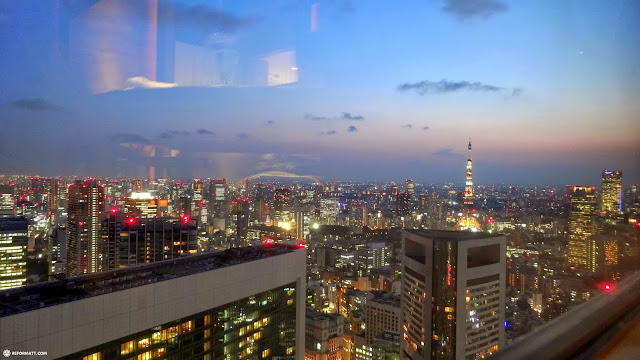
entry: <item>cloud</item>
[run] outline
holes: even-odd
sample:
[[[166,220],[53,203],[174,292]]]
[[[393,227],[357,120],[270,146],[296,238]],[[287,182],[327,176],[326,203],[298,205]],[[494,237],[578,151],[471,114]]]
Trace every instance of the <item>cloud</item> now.
[[[138,134],[130,133],[118,133],[109,137],[110,140],[114,142],[121,143],[133,143],[150,144],[149,140]]]
[[[479,82],[441,80],[436,82],[427,80],[419,82],[413,83],[406,83],[399,85],[397,89],[402,92],[410,91],[414,91],[419,95],[423,95],[431,93],[440,94],[450,93],[464,91],[486,92],[490,93],[509,92],[511,96],[518,96],[522,94],[522,88],[515,88],[511,89],[483,83]]]
[[[428,130],[431,128],[428,126],[423,126],[422,129],[424,131]]]
[[[352,114],[348,112],[344,112],[342,113],[342,117],[344,120],[355,121],[360,121],[365,120],[365,117],[364,117],[360,115],[350,115]]]
[[[179,130],[169,130],[171,131],[167,131],[160,134],[160,138],[165,139],[170,139],[177,136],[186,136],[190,135],[190,132],[189,131]]]
[[[266,123],[266,125],[270,126],[275,124],[275,121],[273,120],[267,120]]]
[[[329,130],[325,132],[321,132],[320,135],[336,135],[338,132],[335,130]]]
[[[348,132],[356,132],[359,130],[354,126],[349,126],[347,129]]]
[[[260,19],[249,17],[239,17],[228,12],[212,8],[203,4],[192,5],[176,2],[173,5],[172,20],[174,25],[182,27],[200,30],[207,32],[213,32],[217,30],[228,32],[232,32],[256,23]]]
[[[487,18],[491,16],[508,10],[508,6],[501,0],[443,0],[442,10],[455,16],[459,21],[463,21],[471,19],[475,17],[480,17]]]
[[[57,106],[44,100],[40,98],[35,98],[31,99],[22,99],[11,102],[16,107],[25,110],[39,112],[55,111],[59,109]]]
[[[437,157],[451,158],[454,157],[460,157],[461,155],[454,152],[453,152],[451,148],[442,148],[432,154],[433,155]]]
[[[502,88],[496,86],[475,82],[462,81],[456,82],[444,80],[437,82],[426,80],[415,83],[405,83],[398,86],[398,91],[409,91],[413,90],[420,95],[423,95],[429,93],[445,93],[462,91],[498,92],[502,90]]]
[[[411,124],[406,124],[404,125],[399,126],[401,127],[401,128],[412,129],[413,125]]]
[[[142,76],[137,76],[135,77],[128,78],[126,82],[129,87],[125,89],[140,88],[171,88],[179,86],[177,83],[171,83],[155,81]]]
[[[237,134],[236,133],[236,137],[240,139],[245,139],[249,138],[249,134],[248,134],[245,132],[241,132]]]
[[[319,121],[326,120],[329,118],[322,116],[316,116],[308,113],[306,114],[305,115],[305,119],[311,120],[314,121]]]
[[[197,134],[202,135],[208,135],[215,136],[215,133],[209,130],[202,128],[196,131]]]

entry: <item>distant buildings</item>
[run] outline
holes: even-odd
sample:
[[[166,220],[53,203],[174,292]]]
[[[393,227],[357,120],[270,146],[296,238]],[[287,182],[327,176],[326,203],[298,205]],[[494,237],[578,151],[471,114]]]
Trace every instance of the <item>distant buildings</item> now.
[[[115,208],[102,223],[101,238],[102,242],[103,270],[110,270],[170,259],[197,253],[198,249],[197,238],[197,222],[186,215],[180,218],[165,217],[161,218],[138,218],[131,214],[116,212]]]
[[[371,298],[367,299],[366,306],[366,317],[365,338],[368,345],[373,345],[373,341],[381,332],[386,331],[394,332],[399,335],[402,331],[402,312],[400,296],[392,293],[378,291],[376,292],[371,292]],[[399,344],[394,352],[399,355],[400,349]]]
[[[374,243],[363,244],[358,246],[356,256],[357,254],[356,263],[360,269],[371,269],[389,265],[390,254],[390,250],[384,242],[378,242]]]
[[[503,323],[505,319],[506,247],[506,237],[479,233],[430,230],[406,230],[403,234],[402,280],[403,284],[403,337],[401,344],[403,357],[409,359],[460,359],[485,357],[505,346],[505,336]]]
[[[96,180],[76,180],[68,189],[67,241],[67,259],[66,272],[68,276],[74,276],[101,271],[102,262],[100,258],[100,243],[102,219],[104,208],[104,188]]]
[[[343,347],[344,341],[343,337],[344,325],[344,319],[342,315],[336,313],[326,314],[307,308],[306,313],[306,324],[305,349],[304,360],[338,360],[342,358]]]
[[[21,286],[26,283],[27,276],[26,271],[27,253],[28,231],[28,221],[22,217],[0,217],[0,290],[8,289]]]
[[[278,221],[279,220],[284,222],[290,220],[291,210],[291,190],[287,188],[279,188],[274,191],[273,202],[274,218]],[[277,226],[277,222],[275,223]]]
[[[588,242],[587,238],[595,233],[596,229],[596,215],[597,205],[595,188],[591,187],[577,186],[570,186],[569,191],[570,206],[568,226],[569,238],[567,253],[567,258],[569,265],[581,267],[587,267],[589,256]]]
[[[619,216],[622,210],[622,174],[619,170],[613,171],[605,170],[602,175],[601,194],[601,210],[604,215],[615,216]]]
[[[294,247],[274,245],[269,246],[238,248],[149,264],[141,267],[120,269],[0,292],[0,349],[39,349],[52,358],[95,359],[240,359],[244,358],[267,359],[303,359],[305,344],[305,252]]]

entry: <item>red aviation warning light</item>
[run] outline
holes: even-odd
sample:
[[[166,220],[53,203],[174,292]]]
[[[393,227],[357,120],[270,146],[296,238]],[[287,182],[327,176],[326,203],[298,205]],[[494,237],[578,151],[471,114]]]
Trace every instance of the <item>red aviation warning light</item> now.
[[[607,283],[602,283],[599,285],[602,290],[607,291],[612,291],[614,287],[612,283],[605,282]]]
[[[182,218],[182,222],[186,224],[188,223],[190,219],[188,215],[185,214]]]
[[[131,225],[133,225],[135,222],[136,221],[134,217],[130,217],[127,219],[127,223]]]

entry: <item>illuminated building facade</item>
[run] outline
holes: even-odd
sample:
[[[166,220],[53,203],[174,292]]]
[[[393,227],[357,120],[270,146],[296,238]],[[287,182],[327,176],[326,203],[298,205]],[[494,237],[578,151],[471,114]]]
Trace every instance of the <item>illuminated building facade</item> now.
[[[405,180],[406,186],[406,192],[413,196],[414,194],[415,196],[415,186],[412,179],[407,179]]]
[[[306,320],[305,353],[304,360],[341,360],[342,358],[344,339],[343,340],[344,321],[344,317],[336,313],[324,314],[307,307],[306,314]]]
[[[390,265],[389,264],[389,260],[392,252],[385,242],[376,242],[374,243],[360,244],[356,246],[356,262],[360,269],[372,269]]]
[[[110,211],[108,217],[102,222],[103,270],[108,270],[133,266],[170,259],[197,253],[198,248],[197,239],[197,221],[191,219],[186,215],[180,218],[137,218],[132,214],[121,213],[116,211]]]
[[[5,217],[0,219],[0,290],[8,289],[21,286],[25,284],[27,279],[26,269],[27,255],[28,229],[28,221],[22,217]]]
[[[210,182],[210,187],[209,212],[210,218],[214,218],[221,219],[226,217],[227,213],[226,209],[227,183],[226,179],[212,179]]]
[[[150,193],[142,193],[132,192],[130,197],[127,198],[125,202],[125,207],[127,212],[133,214],[140,218],[152,218],[156,216],[158,212],[158,201],[160,200],[154,198]]]
[[[408,216],[411,212],[411,197],[412,195],[408,192],[404,192],[406,193],[400,193],[397,195],[396,202],[396,207],[398,215],[403,216]]]
[[[14,193],[15,189],[15,185],[0,185],[0,216],[13,216],[15,213],[15,205],[14,201],[15,197]]]
[[[104,206],[104,187],[95,180],[82,181],[77,179],[68,189],[67,246],[67,259],[66,272],[68,276],[73,276],[101,271],[100,247],[102,218]]]
[[[504,322],[505,318],[506,276],[506,237],[479,233],[433,230],[404,230],[403,235],[402,279],[403,309],[401,350],[403,359],[475,359],[487,356],[505,346]]]
[[[400,296],[394,293],[380,292],[370,292],[372,297],[366,300],[366,317],[365,338],[367,344],[372,345],[374,338],[384,331],[390,331],[397,334],[401,333],[402,327],[402,310]],[[399,354],[399,347],[397,347],[394,353]]]
[[[570,265],[581,267],[587,267],[589,255],[588,237],[595,234],[596,230],[596,219],[597,201],[594,187],[575,186],[569,187],[570,206],[568,228],[569,233],[568,250],[568,256],[567,260]]]
[[[286,246],[273,245],[257,247],[237,248],[221,252],[202,254],[125,269],[118,269],[71,279],[0,291],[0,346],[4,349],[43,349],[50,358],[77,359],[303,359],[305,342],[305,250]],[[23,319],[39,319],[36,328]],[[39,301],[25,302],[23,298],[38,298]]]
[[[473,232],[482,230],[481,226],[477,218],[478,215],[473,208],[475,196],[474,195],[474,191],[472,173],[471,140],[469,137],[468,150],[468,154],[466,166],[466,173],[465,190],[463,196],[463,206],[462,213],[454,229],[459,230],[474,231]]]
[[[622,174],[619,170],[613,171],[605,170],[602,175],[601,192],[601,211],[606,215],[619,215],[622,210]]]
[[[285,221],[290,219],[291,207],[291,193],[290,189],[286,188],[279,188],[274,191],[273,200],[273,204],[274,216],[276,220],[280,220]]]

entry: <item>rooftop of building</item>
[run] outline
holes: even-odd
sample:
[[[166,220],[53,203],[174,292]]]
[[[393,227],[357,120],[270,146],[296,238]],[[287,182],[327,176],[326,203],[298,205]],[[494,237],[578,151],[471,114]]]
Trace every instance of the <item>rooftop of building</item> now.
[[[378,340],[395,343],[399,343],[400,341],[401,336],[399,333],[388,330],[383,330],[375,336],[374,340]]]
[[[158,282],[209,271],[248,262],[289,253],[295,251],[298,247],[276,244],[261,246],[234,248],[223,251],[186,256],[182,258],[168,260],[122,269],[84,275],[0,291],[0,317],[7,316],[74,301]]]
[[[312,306],[308,305],[306,308],[306,315],[305,315],[307,319],[318,321],[325,320],[337,320],[338,318],[342,318],[342,315],[338,313],[323,313],[313,308]]]
[[[432,239],[453,240],[462,241],[484,239],[498,237],[504,235],[498,234],[492,234],[481,232],[461,231],[443,230],[409,229],[405,229],[404,231],[409,233],[428,238]]]
[[[379,290],[373,290],[368,293],[370,297],[367,301],[371,301],[382,304],[393,306],[399,308],[401,304],[401,298],[398,294],[390,292]]]

